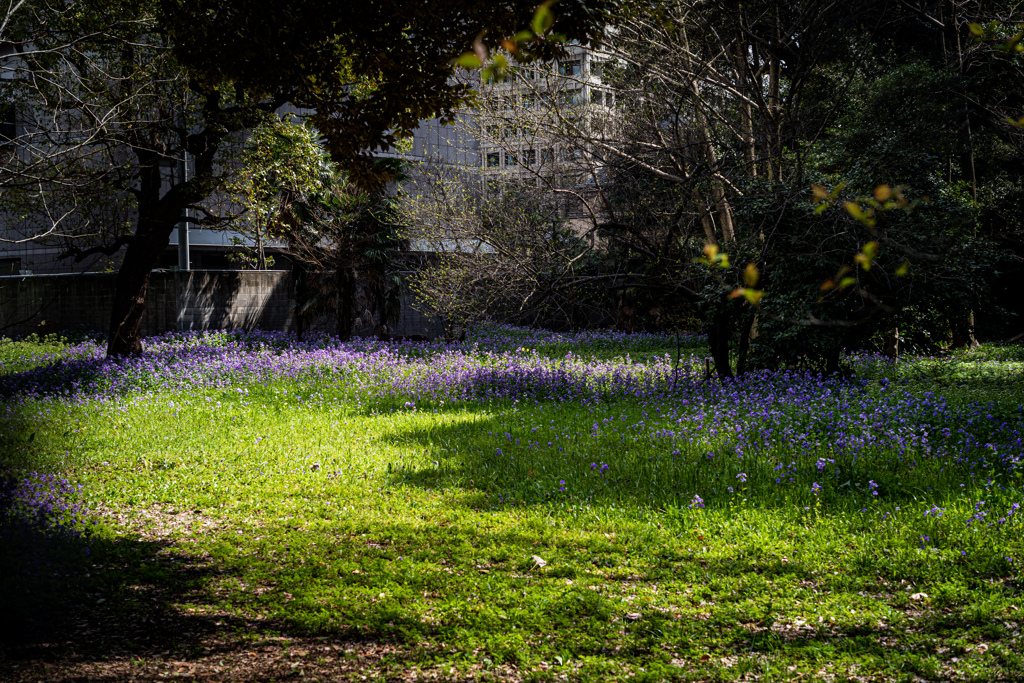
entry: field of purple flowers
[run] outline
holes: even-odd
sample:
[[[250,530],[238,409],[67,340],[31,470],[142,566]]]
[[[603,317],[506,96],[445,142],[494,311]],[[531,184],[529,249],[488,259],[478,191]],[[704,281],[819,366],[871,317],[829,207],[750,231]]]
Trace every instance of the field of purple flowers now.
[[[885,633],[930,605],[941,622],[952,614],[1004,612],[1018,598],[1019,564],[1023,560],[1024,364],[1018,348],[992,348],[947,358],[901,358],[898,364],[873,355],[849,356],[850,377],[824,377],[808,372],[753,373],[729,383],[707,377],[702,338],[589,332],[570,335],[492,326],[455,345],[357,341],[341,345],[328,336],[299,341],[281,333],[173,333],[146,341],[146,353],[136,359],[104,359],[101,345],[0,343],[1,466],[7,472],[0,492],[0,534],[59,536],[82,556],[121,535],[141,532],[124,520],[145,510],[192,510],[209,533],[182,533],[175,542],[192,554],[215,558],[243,577],[219,592],[219,607],[317,634],[368,630],[400,642],[473,642],[477,651],[467,661],[504,663],[545,679],[554,659],[577,662],[569,678],[605,680],[608,673],[661,672],[652,681],[709,675],[701,655],[691,653],[694,630],[663,623],[666,610],[694,611],[698,620],[762,624],[744,635],[808,622],[827,655],[789,652],[790,637],[746,656],[709,635],[705,644],[730,651],[714,661],[716,672],[836,663],[835,676],[867,669],[898,679],[891,667],[911,660],[913,676],[998,675],[1019,659],[1017,627],[999,627],[997,638],[988,618],[968,622],[971,642],[946,643],[944,652],[902,649],[906,660],[877,657],[878,625],[861,651],[843,652],[841,642],[866,624],[885,624]],[[685,610],[677,598],[656,598],[649,585],[685,586],[697,581],[718,587]],[[540,623],[522,603],[569,599],[580,618],[563,621],[547,608]],[[754,617],[775,578],[793,574],[802,587]],[[493,594],[483,605],[476,588],[446,583],[466,573],[485,578]],[[240,597],[264,580],[288,600]],[[513,639],[487,636],[494,618],[519,625]],[[994,655],[983,661],[961,656],[983,640]],[[454,606],[441,610],[432,596],[441,584],[450,592]],[[735,595],[738,586],[760,579],[751,604]],[[636,652],[624,653],[600,639],[627,639]],[[427,578],[429,557],[453,576]],[[538,634],[553,629],[569,646],[552,644]],[[319,567],[341,587],[303,573]],[[286,560],[275,550],[288,537]]]

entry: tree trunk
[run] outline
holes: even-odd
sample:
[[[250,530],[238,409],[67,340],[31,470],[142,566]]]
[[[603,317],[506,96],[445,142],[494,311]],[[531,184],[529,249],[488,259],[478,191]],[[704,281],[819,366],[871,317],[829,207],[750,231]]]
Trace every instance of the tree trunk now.
[[[710,352],[718,375],[720,379],[732,379],[733,375],[729,357],[730,335],[730,322],[728,313],[722,309],[714,313],[708,331],[708,340]]]
[[[975,336],[975,321],[974,310],[969,310],[966,316],[955,321],[953,327],[951,348],[956,349],[962,348],[975,349],[981,347]]]
[[[141,217],[135,235],[129,244],[117,276],[109,330],[107,352],[108,356],[119,356],[136,355],[142,352],[140,329],[145,308],[148,286],[151,272],[158,262],[160,255],[169,244],[170,235],[175,227],[174,222],[162,222],[145,226]]]
[[[264,245],[262,225],[262,221],[257,221],[256,238],[257,236],[257,246],[256,269],[262,271],[267,269]]]
[[[883,354],[891,358],[896,359],[898,358],[899,350],[899,332],[898,325],[894,325],[892,330],[887,334]]]

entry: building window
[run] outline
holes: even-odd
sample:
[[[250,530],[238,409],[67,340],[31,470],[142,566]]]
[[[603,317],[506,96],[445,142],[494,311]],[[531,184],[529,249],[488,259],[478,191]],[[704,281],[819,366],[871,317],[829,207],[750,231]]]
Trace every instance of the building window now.
[[[486,136],[492,140],[498,140],[501,133],[501,128],[498,126],[492,126],[486,126]]]
[[[518,165],[518,161],[516,156],[510,152],[505,152],[505,166],[514,166]]]
[[[559,74],[563,76],[577,76],[581,75],[581,60],[577,59],[573,60],[567,60],[559,62]]]
[[[524,163],[527,165],[532,165],[536,164],[536,150],[531,149],[525,151],[524,156]]]
[[[554,159],[553,150],[549,148],[541,149],[541,164],[548,164],[552,163]]]
[[[591,90],[591,99],[592,103],[599,106],[603,106],[603,95],[602,91],[598,90]]]
[[[486,155],[486,164],[487,168],[493,168],[500,167],[500,152],[493,152]]]
[[[581,103],[582,97],[582,91],[579,89],[575,89],[571,90],[565,90],[560,93],[560,102],[564,105],[576,105]]]

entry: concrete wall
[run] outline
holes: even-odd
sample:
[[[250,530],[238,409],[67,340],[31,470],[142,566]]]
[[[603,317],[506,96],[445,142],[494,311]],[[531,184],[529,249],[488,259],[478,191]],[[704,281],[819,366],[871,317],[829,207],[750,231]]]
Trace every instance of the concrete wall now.
[[[246,329],[291,330],[294,322],[291,313],[294,304],[292,277],[290,271],[180,271],[168,274],[173,276],[178,304],[176,328],[190,330],[221,329]]]
[[[142,328],[143,336],[156,335],[170,330],[241,329],[293,330],[294,286],[291,271],[194,271],[154,271],[151,276]],[[0,336],[17,337],[33,333],[45,334],[76,328],[107,332],[116,278],[115,272],[0,277]],[[439,333],[439,325],[431,318],[417,311],[409,299],[403,302],[400,324],[393,334],[421,334],[432,337]],[[332,331],[337,328],[333,320],[323,319],[311,327]],[[356,334],[371,334],[373,329],[360,329],[357,324]]]

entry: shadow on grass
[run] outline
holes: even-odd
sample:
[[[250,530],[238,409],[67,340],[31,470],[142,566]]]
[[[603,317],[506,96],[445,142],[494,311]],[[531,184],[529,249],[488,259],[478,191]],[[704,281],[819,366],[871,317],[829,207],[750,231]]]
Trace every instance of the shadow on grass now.
[[[743,453],[743,471],[762,474],[758,477],[740,477],[735,447],[728,442],[728,429],[722,431],[725,445],[712,447],[675,441],[658,442],[620,425],[622,431],[594,436],[578,423],[594,420],[585,406],[574,410],[561,405],[556,419],[577,423],[572,439],[558,441],[555,431],[546,436],[550,415],[531,416],[541,425],[535,435],[519,426],[514,442],[506,444],[507,416],[494,416],[397,432],[383,437],[394,442],[411,444],[433,461],[430,465],[397,469],[389,473],[390,483],[434,491],[446,489],[465,492],[461,502],[468,508],[498,510],[556,502],[562,505],[623,506],[684,514],[695,506],[695,495],[701,497],[697,507],[738,504],[766,510],[804,510],[816,505],[823,514],[842,513],[880,505],[898,506],[922,501],[933,502],[964,498],[965,490],[959,485],[969,477],[939,476],[940,468],[907,468],[906,472],[894,470],[889,458],[850,458],[839,463],[843,477],[827,473],[814,478],[823,485],[819,493],[810,493],[816,455],[807,459],[803,453],[765,452],[757,448]],[[764,476],[775,464],[778,471],[791,459],[802,459],[801,482],[786,481],[790,471]],[[1004,421],[995,407],[990,422],[994,430]],[[987,422],[975,429],[975,439],[985,437]],[[867,488],[869,480],[880,485],[877,495]],[[950,459],[950,469],[959,466]],[[1021,407],[1012,408],[1019,415]]]
[[[116,538],[85,537],[78,539],[16,534],[0,540],[0,593],[5,596],[0,631],[0,638],[9,661],[39,657],[59,657],[72,653],[82,656],[129,653],[141,659],[181,648],[200,636],[230,625],[231,618],[184,614],[177,605],[195,600],[210,581],[223,576],[222,570],[200,560],[173,553],[167,543]]]

